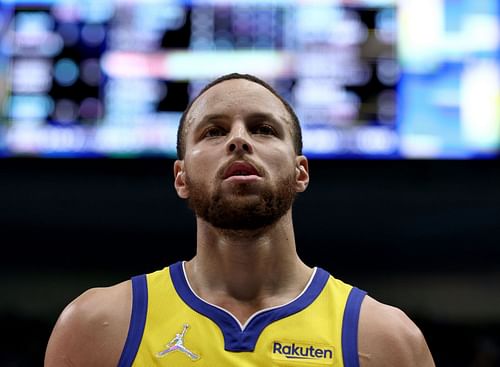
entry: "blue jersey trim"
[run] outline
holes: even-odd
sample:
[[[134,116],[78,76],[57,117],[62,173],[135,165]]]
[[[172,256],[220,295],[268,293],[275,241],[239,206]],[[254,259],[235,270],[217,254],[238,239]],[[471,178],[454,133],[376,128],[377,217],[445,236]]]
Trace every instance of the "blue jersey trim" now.
[[[118,367],[130,367],[135,359],[143,334],[146,320],[148,303],[148,298],[147,281],[145,275],[140,275],[131,278],[132,284],[132,308],[130,324],[127,337],[123,351],[118,364]]]
[[[366,294],[366,292],[354,287],[349,294],[346,304],[344,312],[342,330],[342,347],[344,367],[360,367],[358,351],[358,330],[360,310],[362,302]]]
[[[315,275],[308,287],[299,297],[290,303],[283,306],[264,311],[254,316],[254,317],[243,330],[235,319],[229,313],[206,302],[196,296],[190,288],[184,275],[181,261],[170,266],[170,272],[173,284],[178,294],[186,304],[199,313],[209,318],[217,324],[223,333],[225,346],[225,350],[234,352],[253,351],[257,342],[258,338],[265,327],[275,321],[289,316],[302,310],[311,304],[319,295],[324,288],[329,278],[329,273],[322,269],[317,268]]]

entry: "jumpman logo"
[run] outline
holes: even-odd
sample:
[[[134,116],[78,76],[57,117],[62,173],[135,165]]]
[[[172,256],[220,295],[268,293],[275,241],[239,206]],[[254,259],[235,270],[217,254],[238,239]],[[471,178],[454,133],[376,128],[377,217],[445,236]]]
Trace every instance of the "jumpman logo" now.
[[[175,337],[166,345],[166,349],[157,353],[156,356],[160,358],[163,357],[169,353],[176,351],[182,352],[189,356],[193,360],[198,360],[199,356],[188,349],[184,345],[184,337],[189,325],[184,323],[183,327],[183,331],[181,333],[177,333]]]

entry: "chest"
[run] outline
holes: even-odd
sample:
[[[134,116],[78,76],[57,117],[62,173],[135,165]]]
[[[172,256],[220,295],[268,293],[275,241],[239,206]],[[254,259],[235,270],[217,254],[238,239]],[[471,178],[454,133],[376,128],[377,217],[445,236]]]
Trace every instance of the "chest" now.
[[[166,317],[161,320],[150,321],[150,325],[146,325],[145,332],[135,361],[134,366],[174,366],[178,367],[191,366],[292,366],[296,367],[327,366],[342,367],[341,327],[331,315],[319,312],[316,306],[264,325],[250,324],[242,331],[225,324],[221,326],[229,329],[223,330],[220,325],[190,309],[177,310],[174,317]]]
[[[338,281],[322,270],[318,270],[302,294],[290,302],[280,306],[262,310],[251,316],[243,326],[236,317],[226,310],[205,301],[192,292],[179,264],[166,271],[162,271],[146,276],[133,278],[134,292],[134,303],[128,339],[119,366],[173,366],[177,367],[196,366],[216,367],[221,366],[253,367],[272,366],[303,367],[319,366],[348,367],[357,365],[357,326],[360,305],[365,293]]]

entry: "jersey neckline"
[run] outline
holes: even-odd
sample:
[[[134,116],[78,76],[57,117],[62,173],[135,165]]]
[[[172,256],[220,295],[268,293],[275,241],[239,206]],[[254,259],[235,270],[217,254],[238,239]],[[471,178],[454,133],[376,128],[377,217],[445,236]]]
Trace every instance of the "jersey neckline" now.
[[[225,350],[238,352],[245,351],[253,351],[258,338],[265,327],[273,322],[291,315],[302,310],[311,304],[319,295],[323,289],[329,277],[329,273],[317,266],[308,284],[300,295],[286,304],[262,310],[256,313],[250,317],[244,326],[228,311],[222,308],[207,302],[194,293],[189,284],[186,276],[184,270],[183,262],[178,262],[170,266],[169,270],[173,284],[179,296],[186,304],[197,312],[207,317],[217,324],[223,334],[224,338]]]

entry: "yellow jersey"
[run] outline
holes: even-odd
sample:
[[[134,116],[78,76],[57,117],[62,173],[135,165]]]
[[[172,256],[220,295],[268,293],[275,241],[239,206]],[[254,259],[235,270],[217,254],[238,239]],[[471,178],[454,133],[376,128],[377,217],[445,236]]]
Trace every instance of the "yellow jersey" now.
[[[262,310],[254,314],[242,325],[229,311],[205,301],[195,294],[187,280],[183,261],[150,274],[132,277],[132,292],[133,296],[131,320],[127,338],[118,367],[145,367],[162,366],[185,367],[262,367],[266,366],[287,367],[312,367],[316,366],[359,367],[359,361],[357,343],[359,314],[362,301],[366,293],[335,278],[321,268],[316,268],[306,287],[298,297],[283,305]]]

